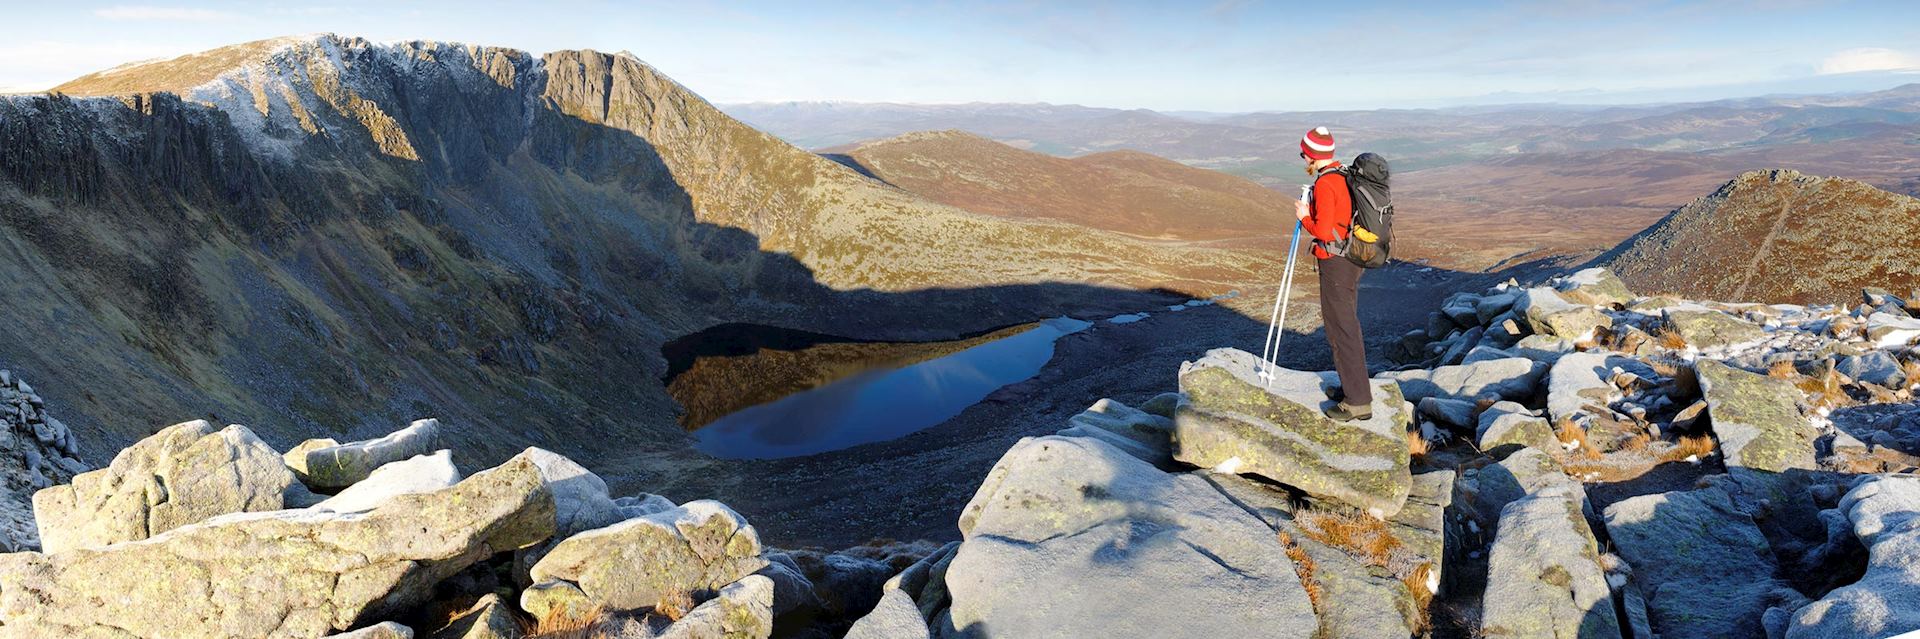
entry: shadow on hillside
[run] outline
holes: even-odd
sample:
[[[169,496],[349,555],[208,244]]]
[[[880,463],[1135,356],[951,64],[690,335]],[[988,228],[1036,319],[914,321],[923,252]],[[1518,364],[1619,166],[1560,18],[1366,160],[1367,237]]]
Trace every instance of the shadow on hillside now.
[[[819,156],[848,168],[868,178],[893,187],[891,183],[880,177],[870,168],[849,153],[820,153]]]

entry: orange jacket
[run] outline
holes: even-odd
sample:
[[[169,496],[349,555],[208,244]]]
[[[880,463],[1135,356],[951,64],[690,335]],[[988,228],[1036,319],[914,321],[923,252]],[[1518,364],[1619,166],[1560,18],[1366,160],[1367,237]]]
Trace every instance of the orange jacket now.
[[[1317,259],[1329,259],[1333,256],[1322,245],[1344,239],[1350,231],[1353,210],[1350,194],[1345,176],[1333,171],[1342,165],[1336,161],[1321,170],[1315,179],[1309,200],[1309,216],[1302,222],[1304,229],[1316,239],[1312,252]]]

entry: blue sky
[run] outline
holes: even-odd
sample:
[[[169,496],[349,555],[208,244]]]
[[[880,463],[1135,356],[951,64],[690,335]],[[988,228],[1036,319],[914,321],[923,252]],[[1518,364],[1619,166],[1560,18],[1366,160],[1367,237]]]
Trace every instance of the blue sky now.
[[[1414,107],[1516,101],[1611,102],[1705,99],[1785,92],[1873,89],[1920,81],[1920,3],[1905,1],[1702,0],[1689,2],[1643,0],[1488,3],[1400,2],[1346,3],[1244,0],[1193,2],[606,2],[345,0],[282,5],[270,2],[140,3],[24,2],[0,10],[0,91],[41,90],[72,77],[132,60],[174,56],[227,44],[282,35],[327,31],[379,41],[429,39],[512,46],[538,52],[575,48],[632,51],[714,102],[809,100],[928,102],[1051,102],[1134,108],[1229,111]]]

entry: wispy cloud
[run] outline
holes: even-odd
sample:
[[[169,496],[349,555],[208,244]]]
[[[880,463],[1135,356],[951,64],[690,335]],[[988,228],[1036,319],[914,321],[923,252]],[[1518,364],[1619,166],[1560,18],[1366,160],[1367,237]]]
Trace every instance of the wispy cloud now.
[[[149,21],[202,22],[228,21],[238,18],[237,14],[209,9],[136,5],[120,5],[95,10],[91,13],[97,17],[117,21]]]
[[[1874,71],[1920,71],[1920,55],[1886,48],[1855,48],[1838,52],[1822,60],[1818,71],[1821,75]]]

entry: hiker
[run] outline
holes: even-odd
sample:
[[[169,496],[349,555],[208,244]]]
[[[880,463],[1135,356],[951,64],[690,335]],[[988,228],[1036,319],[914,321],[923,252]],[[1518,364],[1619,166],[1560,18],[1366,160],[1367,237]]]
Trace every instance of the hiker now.
[[[1353,205],[1346,175],[1338,171],[1342,165],[1334,159],[1335,141],[1325,126],[1306,132],[1301,142],[1301,157],[1306,163],[1306,172],[1315,178],[1307,200],[1296,204],[1296,215],[1303,227],[1314,238],[1312,250],[1317,263],[1323,323],[1343,395],[1325,414],[1330,418],[1340,422],[1371,418],[1372,390],[1366,362],[1365,346],[1357,316],[1357,286],[1364,269],[1346,258],[1330,252],[1329,248],[1346,238],[1352,225]]]

